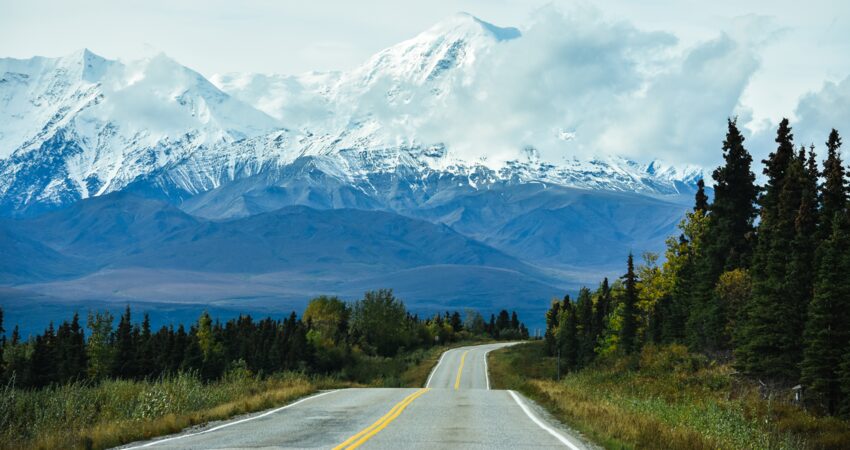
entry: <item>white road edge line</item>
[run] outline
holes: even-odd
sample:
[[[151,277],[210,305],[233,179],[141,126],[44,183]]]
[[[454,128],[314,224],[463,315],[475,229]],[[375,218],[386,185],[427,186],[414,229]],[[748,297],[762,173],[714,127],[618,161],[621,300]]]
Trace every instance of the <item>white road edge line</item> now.
[[[487,359],[488,354],[494,349],[489,349],[491,350],[486,351],[484,355],[485,378],[486,382],[486,388],[487,390],[491,390],[489,377],[489,371]]]
[[[485,352],[484,357],[485,375],[487,390],[491,390],[489,376],[489,371],[487,359],[488,354],[492,351],[512,346],[518,344],[517,342],[512,342],[493,348],[491,348]]]
[[[128,447],[121,450],[129,450],[154,446],[166,442],[207,433],[231,426],[264,417],[275,413],[285,409],[293,407],[303,402],[341,391],[338,389],[303,398],[295,402],[264,413],[259,415],[220,425],[209,429],[194,433],[186,434],[164,439],[157,440],[146,444],[133,447]]]
[[[556,438],[566,446],[573,450],[581,450],[577,447],[560,433],[553,429],[537,418],[519,398],[515,391],[509,390],[509,393],[529,418],[541,428]]]
[[[426,382],[425,388],[429,388],[433,377],[442,363],[444,358],[449,352],[453,350],[454,349],[451,349],[444,351],[440,358],[437,365],[433,368]]]

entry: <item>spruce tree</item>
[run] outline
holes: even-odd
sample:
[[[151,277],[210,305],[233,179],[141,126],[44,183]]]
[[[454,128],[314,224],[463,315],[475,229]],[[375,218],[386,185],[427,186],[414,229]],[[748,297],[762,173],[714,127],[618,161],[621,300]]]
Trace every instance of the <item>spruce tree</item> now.
[[[789,382],[794,381],[798,375],[800,336],[796,334],[799,328],[797,324],[805,319],[798,316],[799,310],[793,299],[787,295],[787,280],[789,261],[789,244],[796,236],[795,221],[799,209],[801,192],[800,180],[804,171],[802,162],[795,155],[791,130],[787,119],[783,119],[777,131],[777,150],[771,153],[765,163],[764,174],[768,177],[763,196],[759,200],[761,208],[757,243],[752,263],[753,285],[752,301],[745,308],[745,318],[736,338],[736,349],[737,363],[742,370],[751,375]]]
[[[576,312],[575,308],[571,302],[565,302],[559,315],[559,323],[557,333],[558,348],[560,349],[560,355],[563,365],[569,369],[574,371],[578,366],[578,360],[580,352],[578,336]]]
[[[550,308],[546,313],[546,330],[544,334],[544,346],[548,355],[554,355],[557,351],[557,340],[556,333],[560,322],[561,302],[554,298],[551,303]],[[564,303],[569,302],[569,297],[567,294],[564,299]],[[491,322],[495,321],[491,314]]]
[[[59,381],[58,374],[58,356],[54,326],[52,321],[44,334],[36,336],[33,346],[33,351],[30,363],[30,379],[34,387],[43,387]]]
[[[590,290],[583,286],[580,290],[577,298],[576,311],[577,334],[579,342],[578,364],[580,368],[592,361],[595,355],[594,350],[596,343],[596,337],[594,333],[594,319],[593,302]]]
[[[204,359],[203,353],[197,337],[196,329],[193,326],[188,333],[186,347],[180,367],[181,370],[186,371],[190,371],[202,375]]]
[[[825,240],[833,234],[831,228],[836,213],[843,213],[847,203],[848,194],[844,168],[840,153],[842,142],[838,132],[833,128],[826,143],[827,151],[823,174],[824,181],[820,191],[821,205],[820,218],[818,226],[820,239]]]
[[[517,313],[514,311],[512,311],[511,315],[510,328],[512,329],[519,330],[520,324]],[[459,319],[459,313],[458,315],[458,321]]]
[[[672,262],[674,258],[681,263],[676,268],[671,292],[668,300],[661,304],[661,314],[664,319],[661,325],[661,342],[666,343],[685,343],[689,330],[687,326],[690,316],[694,312],[690,306],[694,292],[695,276],[693,247],[684,234],[680,234],[679,238],[675,240],[671,237],[668,241],[668,250],[667,254],[668,262]]]
[[[753,244],[752,237],[754,230],[753,223],[757,214],[756,203],[759,190],[755,183],[755,175],[751,170],[752,158],[744,146],[744,138],[737,127],[736,120],[729,119],[726,138],[723,143],[724,165],[716,169],[712,174],[714,181],[714,201],[710,207],[710,219],[705,251],[710,261],[710,274],[715,280],[722,271],[748,267]]]
[[[128,305],[120,319],[115,334],[115,352],[113,362],[112,375],[119,378],[133,378],[136,374],[136,355],[133,337],[133,327],[131,319],[131,311]]]
[[[79,315],[75,313],[71,322],[64,322],[57,331],[56,337],[56,341],[58,364],[58,369],[57,380],[62,383],[85,378],[87,369],[87,361],[84,336],[82,329],[79,323]]]
[[[137,345],[138,357],[137,366],[140,377],[149,377],[155,375],[158,371],[156,360],[153,338],[151,331],[150,318],[147,312],[144,316],[141,328],[141,333]]]
[[[801,147],[794,170],[797,180],[789,179],[789,184],[799,185],[796,189],[799,197],[792,200],[798,205],[793,224],[794,235],[790,245],[786,249],[790,252],[785,281],[787,302],[792,311],[789,323],[791,334],[797,338],[796,342],[791,343],[791,350],[797,358],[802,358],[803,347],[802,343],[807,314],[807,309],[813,297],[815,278],[815,250],[819,244],[816,239],[818,218],[818,179],[819,175],[813,147],[806,158],[805,148]]]
[[[620,330],[619,341],[619,345],[622,351],[626,354],[630,354],[637,350],[637,303],[638,299],[637,284],[637,277],[635,273],[634,266],[633,255],[630,253],[628,257],[627,266],[627,272],[623,277],[625,291],[623,297],[622,326]]]
[[[611,292],[607,277],[603,279],[603,280],[595,294],[593,333],[593,340],[594,350],[605,331],[606,321],[607,317],[610,312]]]
[[[687,288],[691,295],[688,326],[690,347],[700,350],[726,350],[731,343],[726,331],[724,304],[715,295],[714,288],[721,274],[725,271],[748,267],[752,248],[753,225],[756,214],[756,203],[758,190],[755,184],[755,176],[751,169],[752,158],[744,146],[744,138],[737,126],[736,119],[727,119],[727,135],[723,143],[724,164],[711,173],[714,180],[714,201],[708,209],[708,227],[706,231],[705,244],[699,256],[684,273],[693,277],[693,282]],[[699,199],[695,211],[700,211]]]
[[[834,217],[831,235],[819,249],[820,254],[814,298],[808,309],[808,318],[805,330],[805,348],[802,366],[802,381],[808,389],[829,413],[836,413],[843,402],[844,394],[841,389],[840,374],[839,367],[844,356],[849,350],[848,343],[850,339],[850,288],[845,278],[850,269],[850,230],[846,214],[838,211]]]
[[[705,184],[703,179],[699,179],[697,183],[698,188],[695,197],[695,211],[700,211],[704,213],[708,210],[709,206],[709,201],[708,197],[705,192]]]
[[[463,328],[463,323],[459,312],[455,311],[452,315],[450,321],[452,328],[455,332],[460,332]]]
[[[505,310],[501,310],[496,320],[496,329],[497,331],[496,336],[498,337],[502,331],[510,327],[510,317],[509,313]]]

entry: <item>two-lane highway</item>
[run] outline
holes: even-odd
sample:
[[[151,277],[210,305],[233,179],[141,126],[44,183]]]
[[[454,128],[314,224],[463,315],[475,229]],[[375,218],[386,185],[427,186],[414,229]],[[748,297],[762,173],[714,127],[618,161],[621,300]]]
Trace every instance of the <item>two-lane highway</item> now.
[[[127,448],[182,449],[286,448],[378,449],[439,448],[479,448],[483,449],[556,448],[584,449],[588,446],[549,418],[531,401],[512,391],[490,390],[486,356],[488,352],[508,344],[490,344],[450,350],[444,353],[422,389],[397,389],[379,388],[345,389],[320,393],[283,407],[231,421],[211,425],[204,429],[166,437],[151,441],[130,444]]]

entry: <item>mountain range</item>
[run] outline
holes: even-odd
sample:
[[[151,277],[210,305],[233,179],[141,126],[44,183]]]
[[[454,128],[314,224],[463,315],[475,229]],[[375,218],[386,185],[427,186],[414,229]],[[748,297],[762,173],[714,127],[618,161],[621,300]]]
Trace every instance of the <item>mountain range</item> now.
[[[405,41],[382,51],[351,71],[286,75],[228,74],[207,78],[163,55],[132,62],[111,61],[86,50],[58,58],[0,59],[0,285],[0,299],[20,315],[33,302],[80,305],[86,302],[215,305],[243,308],[298,309],[313,294],[330,293],[352,298],[368,288],[391,287],[416,311],[507,307],[536,314],[546,308],[550,298],[607,275],[614,275],[628,252],[658,251],[685,212],[703,172],[698,168],[675,168],[656,161],[644,164],[613,156],[552,162],[541,159],[532,142],[506,160],[468,159],[428,128],[449,99],[471,95],[468,80],[474,77],[480,60],[495,48],[523,37],[518,29],[498,27],[460,13]]]

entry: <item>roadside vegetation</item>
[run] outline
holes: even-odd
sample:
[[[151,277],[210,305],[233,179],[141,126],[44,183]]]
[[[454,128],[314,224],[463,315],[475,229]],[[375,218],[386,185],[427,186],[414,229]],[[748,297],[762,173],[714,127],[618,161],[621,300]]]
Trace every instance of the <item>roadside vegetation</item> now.
[[[713,363],[703,356],[690,353],[681,344],[659,347],[647,346],[634,355],[601,358],[583,369],[566,372],[557,380],[557,358],[546,354],[543,342],[537,341],[491,352],[489,359],[491,381],[495,389],[514,389],[537,401],[562,421],[608,449],[801,449],[846,449],[850,438],[850,424],[838,418],[818,415],[792,404],[788,398],[766,396],[760,384],[743,376],[729,364]]]
[[[361,300],[348,304],[334,297],[319,297],[311,301],[300,319],[294,313],[284,320],[264,319],[258,321],[246,315],[220,324],[205,313],[192,326],[165,326],[154,333],[146,316],[137,324],[128,307],[115,328],[110,313],[90,313],[87,322],[88,333],[84,332],[77,317],[23,341],[15,330],[7,341],[3,335],[0,308],[0,356],[2,375],[0,406],[0,448],[102,448],[179,431],[187,427],[282,405],[322,389],[358,386],[421,387],[444,349],[466,343],[527,337],[527,329],[514,314],[503,311],[486,321],[480,313],[473,311],[440,314],[423,319],[409,313],[402,302],[388,290],[369,292]]]
[[[302,374],[284,373],[268,377],[257,377],[242,369],[234,369],[220,380],[206,383],[193,374],[180,373],[153,380],[107,380],[97,383],[80,381],[33,390],[6,388],[0,401],[0,417],[2,428],[0,448],[13,449],[106,448],[133,441],[176,432],[194,425],[281,405],[325,387],[335,386],[334,381],[306,377]]]
[[[788,119],[781,121],[775,138],[777,147],[764,162],[765,185],[757,186],[751,159],[735,120],[730,119],[723,147],[724,164],[713,172],[715,198],[711,199],[700,179],[693,208],[680,224],[681,235],[668,238],[663,263],[656,254],[645,254],[641,263],[629,254],[624,275],[610,284],[606,277],[594,291],[582,287],[575,301],[568,296],[553,301],[546,315],[546,330],[542,344],[505,351],[496,358],[503,384],[523,390],[553,408],[560,416],[611,447],[660,448],[850,448],[850,300],[850,208],[848,204],[848,180],[841,157],[841,138],[835,129],[826,138],[826,157],[820,170],[814,145],[797,148]]]

